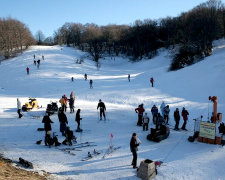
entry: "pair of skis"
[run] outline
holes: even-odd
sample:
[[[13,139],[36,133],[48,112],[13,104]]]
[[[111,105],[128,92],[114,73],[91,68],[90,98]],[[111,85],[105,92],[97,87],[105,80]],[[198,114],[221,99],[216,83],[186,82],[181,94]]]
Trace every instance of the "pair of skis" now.
[[[87,158],[86,156],[83,160],[82,158],[82,161],[87,161],[101,154],[102,153],[94,149],[92,153],[90,152],[88,152]]]
[[[109,146],[109,147],[106,151],[102,158],[103,158],[103,159],[107,157],[117,150],[121,148],[121,146],[114,146],[116,147],[113,146]]]

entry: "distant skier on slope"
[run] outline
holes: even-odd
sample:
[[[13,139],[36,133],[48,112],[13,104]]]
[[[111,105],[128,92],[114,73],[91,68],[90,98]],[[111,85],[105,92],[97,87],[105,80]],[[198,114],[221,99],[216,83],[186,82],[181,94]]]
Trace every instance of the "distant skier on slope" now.
[[[130,74],[128,74],[128,80],[130,83]]]
[[[154,81],[153,77],[150,78],[150,82],[152,86],[153,88],[154,86]]]
[[[100,99],[97,107],[97,111],[99,107],[100,109],[100,120],[102,120],[102,114],[104,118],[104,120],[106,120],[105,111],[106,111],[106,107],[104,103],[105,102],[100,101],[102,100]]]
[[[90,80],[89,85],[90,83],[90,88],[93,88],[92,83],[93,85],[93,80]]]
[[[27,67],[26,70],[27,71],[27,75],[29,75],[29,67]]]
[[[84,75],[84,79],[87,80],[87,74],[85,73]]]

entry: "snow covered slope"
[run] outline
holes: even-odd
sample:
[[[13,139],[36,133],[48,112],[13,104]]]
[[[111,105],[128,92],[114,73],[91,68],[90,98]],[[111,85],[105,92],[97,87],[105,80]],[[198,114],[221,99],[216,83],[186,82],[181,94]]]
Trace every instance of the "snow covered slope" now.
[[[0,66],[0,153],[9,158],[16,160],[20,157],[33,162],[35,170],[39,171],[44,170],[51,173],[55,179],[77,179],[82,180],[99,179],[116,180],[114,179],[137,180],[136,172],[131,165],[132,156],[129,146],[129,142],[133,132],[137,133],[142,142],[138,152],[138,164],[144,159],[160,160],[164,162],[163,166],[158,168],[158,174],[155,179],[199,179],[225,179],[224,165],[225,161],[225,148],[218,145],[210,145],[197,142],[191,143],[187,141],[188,136],[193,135],[193,119],[203,115],[205,121],[212,112],[212,103],[208,101],[208,96],[218,96],[218,112],[225,114],[225,85],[224,81],[225,75],[225,49],[224,44],[220,42],[214,50],[212,55],[199,63],[178,71],[171,72],[167,71],[171,60],[166,50],[162,50],[158,57],[133,64],[126,59],[116,57],[115,61],[110,58],[101,59],[101,69],[97,69],[94,62],[85,58],[81,65],[74,62],[84,54],[72,48],[56,46],[52,47],[44,46],[34,46],[19,56],[10,60],[2,62]],[[73,156],[58,149],[66,146],[47,148],[44,144],[36,145],[36,141],[44,138],[44,132],[38,132],[36,128],[43,127],[42,120],[47,104],[53,101],[58,101],[65,93],[68,97],[72,90],[76,94],[75,109],[81,108],[81,112],[83,133],[75,133],[79,142],[93,141],[96,146],[83,148],[79,151],[72,151],[77,155]],[[171,109],[169,125],[174,125],[173,114],[174,109],[185,107],[190,114],[187,126],[188,131],[172,131],[169,138],[159,143],[146,141],[147,131],[143,132],[141,127],[136,127],[137,115],[134,110],[141,102],[150,116],[150,108],[155,104],[159,107],[163,100]],[[22,119],[17,119],[16,98],[20,98],[23,104],[28,101],[28,97],[36,97],[42,108],[25,113]],[[107,110],[107,121],[99,121],[96,108],[99,99],[105,102]],[[109,145],[111,132],[113,136],[113,145],[122,147],[109,156],[102,158]],[[50,117],[55,122],[52,126],[53,131],[57,133],[60,143],[64,140],[59,131],[59,124],[57,114]],[[103,153],[88,161],[81,161],[89,152],[95,149]],[[76,130],[75,115],[66,112],[71,130]],[[33,54],[39,59],[43,54],[46,60],[42,60],[39,70],[33,63]],[[84,80],[85,72],[93,82],[93,89],[89,89],[89,81]],[[153,76],[155,80],[155,87],[151,88],[149,80]],[[30,74],[26,75],[26,67],[30,67]],[[131,83],[127,78],[127,74],[131,74]],[[76,79],[71,83],[71,77]]]

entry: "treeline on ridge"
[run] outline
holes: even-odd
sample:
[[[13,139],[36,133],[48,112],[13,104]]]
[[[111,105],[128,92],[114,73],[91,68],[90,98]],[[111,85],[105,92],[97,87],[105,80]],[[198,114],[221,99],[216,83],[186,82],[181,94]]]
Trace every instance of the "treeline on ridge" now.
[[[164,48],[175,49],[175,53],[173,55],[173,60],[169,70],[176,70],[192,64],[211,54],[212,48],[212,42],[217,39],[221,38],[225,36],[225,11],[224,4],[219,0],[211,0],[201,4],[189,11],[184,13],[177,17],[169,17],[158,20],[147,19],[142,21],[138,20],[132,25],[115,25],[99,26],[95,24],[87,24],[83,25],[79,23],[66,23],[54,33],[54,41],[58,44],[65,44],[75,46],[88,53],[92,56],[94,61],[98,62],[100,57],[105,54],[112,56],[122,54],[132,58],[134,60],[140,60],[144,58],[151,58],[157,54],[158,49],[164,47]]]
[[[0,18],[0,56],[4,56],[6,59],[15,55],[16,53],[21,52],[29,46],[36,43],[30,31],[26,26],[26,25],[19,21],[15,19],[9,18]]]

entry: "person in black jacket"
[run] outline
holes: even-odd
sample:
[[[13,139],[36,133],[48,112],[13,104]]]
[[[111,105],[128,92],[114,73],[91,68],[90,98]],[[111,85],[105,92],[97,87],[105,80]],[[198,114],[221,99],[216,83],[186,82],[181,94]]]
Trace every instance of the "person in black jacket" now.
[[[104,103],[105,102],[100,101],[102,100],[100,99],[97,107],[97,111],[99,107],[100,109],[100,120],[102,120],[102,113],[104,117],[104,120],[106,120],[105,111],[106,111],[106,107]]]
[[[58,117],[60,124],[60,132],[62,132],[62,136],[65,136],[66,126],[66,124],[68,124],[67,118],[63,110],[60,108],[60,110],[58,112]]]
[[[77,130],[80,130],[80,120],[82,120],[82,118],[80,118],[80,111],[82,110],[78,109],[76,113],[76,116],[75,120],[77,123]]]
[[[132,166],[133,164],[133,168],[137,168],[137,165],[136,167],[137,163],[137,147],[138,147],[140,143],[137,143],[137,138],[136,140],[137,136],[136,133],[133,133],[132,137],[130,141],[130,149],[133,155],[132,165],[131,163]]]
[[[174,112],[174,119],[176,123],[175,126],[174,130],[179,130],[179,125],[180,117],[179,110],[177,107],[176,110]]]
[[[52,130],[51,125],[51,123],[55,123],[52,121],[51,120],[48,114],[46,113],[44,117],[43,118],[42,123],[44,123],[44,128],[47,135],[47,132]]]
[[[67,144],[71,146],[72,144],[72,139],[76,139],[75,138],[73,134],[73,131],[70,130],[70,127],[67,127],[66,130],[65,134],[66,138],[62,143],[65,145],[67,145]]]

